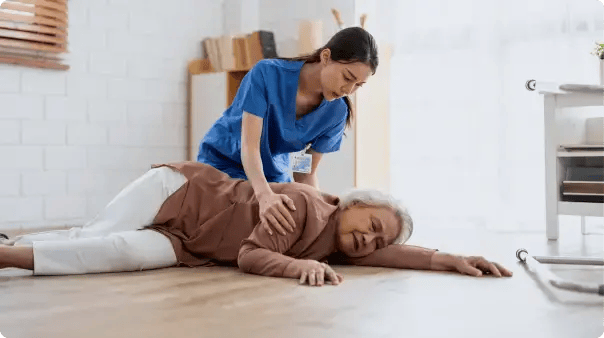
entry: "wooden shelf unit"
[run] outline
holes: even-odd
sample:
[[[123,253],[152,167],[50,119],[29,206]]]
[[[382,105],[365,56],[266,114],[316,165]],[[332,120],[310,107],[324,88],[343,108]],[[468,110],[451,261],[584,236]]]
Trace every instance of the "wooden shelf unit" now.
[[[241,83],[244,77],[250,69],[235,69],[217,72],[212,67],[208,59],[197,59],[189,62],[188,73],[188,82],[187,89],[188,93],[187,130],[187,160],[192,161],[196,161],[198,151],[197,147],[200,141],[211,126],[222,114],[226,108],[230,106],[234,99]]]

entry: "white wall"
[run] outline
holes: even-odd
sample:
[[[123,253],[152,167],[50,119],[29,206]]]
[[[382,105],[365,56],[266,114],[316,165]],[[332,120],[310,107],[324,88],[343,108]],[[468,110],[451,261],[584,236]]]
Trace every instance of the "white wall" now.
[[[183,160],[185,156],[186,68],[188,60],[201,56],[201,41],[204,37],[222,34],[222,3],[216,0],[179,0],[170,2],[155,0],[69,0],[69,71],[62,72],[24,68],[0,64],[0,229],[34,228],[47,226],[78,225],[95,214],[126,184],[149,168],[152,163]]]
[[[523,88],[528,79],[577,83],[597,83],[598,61],[590,54],[595,40],[602,40],[604,21],[602,4],[596,0],[500,1],[491,0],[429,1],[410,0],[405,2],[394,1],[377,11],[383,17],[395,17],[394,33],[395,53],[393,60],[391,115],[392,127],[392,183],[395,194],[406,201],[417,223],[439,227],[485,227],[508,230],[543,230],[545,222],[542,97]],[[578,229],[578,217],[570,220]]]

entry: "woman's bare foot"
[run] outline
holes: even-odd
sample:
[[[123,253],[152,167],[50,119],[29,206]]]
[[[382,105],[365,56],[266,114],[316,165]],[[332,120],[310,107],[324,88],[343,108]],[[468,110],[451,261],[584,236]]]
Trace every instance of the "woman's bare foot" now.
[[[12,246],[15,244],[16,238],[17,237],[9,238],[6,234],[0,233],[0,245],[3,245]]]

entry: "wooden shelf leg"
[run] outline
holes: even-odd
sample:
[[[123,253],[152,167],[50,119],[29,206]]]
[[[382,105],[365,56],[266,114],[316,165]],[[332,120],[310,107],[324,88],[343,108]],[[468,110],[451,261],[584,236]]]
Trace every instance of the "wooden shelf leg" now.
[[[544,132],[545,140],[544,144],[545,148],[545,188],[546,210],[546,235],[549,240],[557,240],[559,236],[558,209],[559,192],[558,189],[557,151],[556,132],[556,98],[552,95],[545,95],[544,100]]]

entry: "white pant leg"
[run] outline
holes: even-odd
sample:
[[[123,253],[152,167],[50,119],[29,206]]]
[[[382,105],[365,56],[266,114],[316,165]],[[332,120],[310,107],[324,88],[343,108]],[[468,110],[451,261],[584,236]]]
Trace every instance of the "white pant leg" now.
[[[185,176],[169,167],[158,167],[150,170],[124,188],[94,219],[82,227],[77,227],[67,230],[50,231],[31,234],[16,237],[12,242],[16,245],[31,244],[36,241],[61,240],[102,236],[110,233],[140,229],[152,222],[160,208],[167,198],[179,189],[186,181]]]
[[[94,237],[65,240],[41,241],[34,241],[33,245],[34,261],[34,275],[62,275],[96,273],[135,271],[163,268],[176,265],[177,261],[172,244],[168,238],[160,233],[152,230],[138,230],[112,233],[101,237]]]

